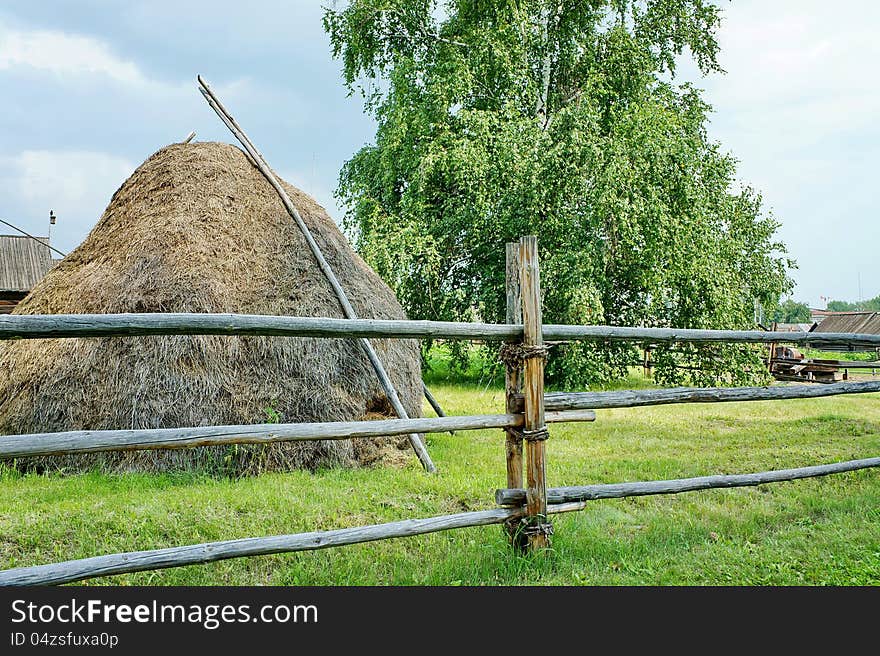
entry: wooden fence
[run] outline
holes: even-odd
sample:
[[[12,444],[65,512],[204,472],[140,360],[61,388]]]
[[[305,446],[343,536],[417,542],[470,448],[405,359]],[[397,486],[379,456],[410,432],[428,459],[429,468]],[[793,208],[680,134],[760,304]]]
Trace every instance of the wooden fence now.
[[[806,398],[880,391],[880,381],[850,382],[819,386],[712,388],[682,388],[613,392],[543,393],[546,340],[630,341],[655,344],[672,342],[795,343],[817,346],[829,343],[880,346],[879,335],[791,333],[594,326],[544,325],[541,318],[540,285],[536,238],[524,236],[518,244],[507,244],[507,324],[205,314],[10,315],[0,315],[0,339],[25,339],[157,335],[266,335],[338,338],[421,338],[502,341],[501,357],[506,365],[504,414],[343,422],[85,431],[0,436],[0,459],[116,450],[190,448],[207,445],[329,439],[494,429],[506,431],[507,487],[495,492],[496,509],[318,532],[231,540],[145,551],[103,555],[78,560],[0,571],[0,585],[61,584],[100,576],[210,562],[228,558],[317,549],[474,526],[504,524],[516,549],[544,549],[551,543],[550,515],[583,509],[590,500],[764,484],[880,466],[878,457],[785,470],[671,480],[548,488],[545,473],[548,422],[595,421],[595,410],[675,403],[706,403]],[[424,465],[426,456],[413,446]]]

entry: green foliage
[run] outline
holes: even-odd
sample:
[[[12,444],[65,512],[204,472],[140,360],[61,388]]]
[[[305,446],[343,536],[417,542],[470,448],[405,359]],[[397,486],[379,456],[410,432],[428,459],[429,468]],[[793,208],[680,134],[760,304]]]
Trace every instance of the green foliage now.
[[[772,320],[776,322],[785,323],[790,323],[809,322],[811,318],[811,311],[807,303],[797,302],[792,299],[788,299],[776,309],[772,315]]]
[[[832,300],[827,303],[827,309],[833,311],[880,311],[880,295],[862,302],[851,302],[836,300]]]
[[[274,424],[278,424],[282,422],[283,416],[274,406],[269,406],[262,409],[266,417],[266,423]]]
[[[504,317],[504,244],[528,233],[539,237],[545,322],[716,328],[752,328],[755,302],[770,308],[791,288],[784,246],[774,238],[779,223],[762,211],[760,194],[747,187],[734,191],[735,160],[706,138],[708,107],[691,84],[673,84],[675,58],[687,51],[705,73],[717,71],[719,9],[706,0],[593,1],[505,0],[451,0],[440,5],[430,0],[353,0],[343,9],[325,11],[325,25],[349,91],[360,90],[379,125],[374,144],[362,148],[342,169],[338,194],[350,209],[344,225],[361,253],[394,289],[411,318],[502,321]],[[623,376],[636,354],[632,348],[572,344],[556,350],[547,366],[551,382],[571,386]],[[663,347],[655,351],[663,380],[682,382],[707,377],[689,364],[705,361],[711,379],[722,382],[732,371],[761,370],[759,356],[748,347],[684,352]]]

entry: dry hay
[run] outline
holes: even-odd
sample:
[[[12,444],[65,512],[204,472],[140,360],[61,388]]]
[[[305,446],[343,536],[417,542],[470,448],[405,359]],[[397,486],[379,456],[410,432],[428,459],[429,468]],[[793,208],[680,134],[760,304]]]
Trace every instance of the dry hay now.
[[[239,149],[223,143],[172,144],[153,155],[123,184],[86,240],[53,269],[15,310],[16,314],[151,312],[224,312],[279,315],[343,317],[343,312],[333,292],[274,190]],[[286,422],[351,420],[392,413],[358,340],[278,337],[155,336],[29,340],[0,343],[0,435],[71,430],[170,427],[261,423],[274,419]],[[236,474],[374,461],[392,438],[383,441],[351,440],[78,455],[36,461],[67,469],[148,470],[198,469]],[[338,277],[358,315],[365,318],[406,318],[391,291],[352,249],[329,215],[309,195],[283,183]],[[421,382],[418,343],[412,340],[372,340],[409,414],[421,417]]]

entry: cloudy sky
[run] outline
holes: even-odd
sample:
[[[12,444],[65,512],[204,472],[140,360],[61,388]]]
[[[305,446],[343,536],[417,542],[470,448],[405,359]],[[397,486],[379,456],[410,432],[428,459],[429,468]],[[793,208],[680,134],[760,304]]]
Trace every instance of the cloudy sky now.
[[[41,235],[46,233],[50,208],[60,217],[52,235],[53,245],[68,252],[90,231],[118,186],[153,152],[195,130],[199,140],[232,140],[196,89],[196,74],[203,74],[280,175],[315,196],[338,219],[341,214],[332,197],[340,165],[372,137],[374,127],[357,98],[346,97],[321,24],[322,5],[333,0],[252,0],[246,3],[221,0],[2,0],[0,14],[0,217]],[[735,0],[722,3],[726,15],[720,35],[724,75],[696,80],[715,110],[709,133],[740,160],[740,179],[763,193],[767,206],[781,223],[780,236],[799,263],[795,298],[823,308],[824,297],[849,300],[880,295],[880,221],[877,198],[880,145],[879,4],[873,0],[772,0]]]

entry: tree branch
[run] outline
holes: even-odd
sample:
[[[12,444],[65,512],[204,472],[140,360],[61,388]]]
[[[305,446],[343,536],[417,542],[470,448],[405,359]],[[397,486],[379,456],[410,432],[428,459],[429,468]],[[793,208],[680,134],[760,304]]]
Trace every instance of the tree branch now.
[[[430,29],[423,23],[416,25],[423,38],[431,39],[435,41],[457,46],[465,49],[469,48],[468,44],[443,37],[438,33]],[[376,15],[383,14],[390,14],[395,15],[399,18],[401,23],[405,23],[403,14],[400,10],[391,8],[385,9],[376,9]],[[410,43],[415,42],[417,35],[411,33],[407,28],[407,32],[399,31],[392,31],[391,35],[408,40]]]

